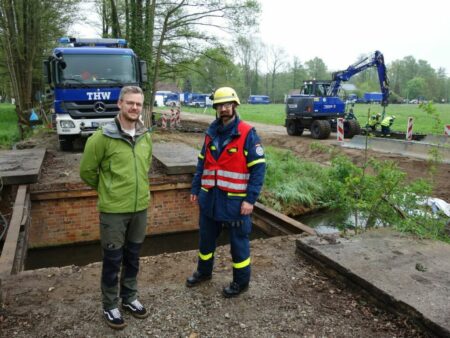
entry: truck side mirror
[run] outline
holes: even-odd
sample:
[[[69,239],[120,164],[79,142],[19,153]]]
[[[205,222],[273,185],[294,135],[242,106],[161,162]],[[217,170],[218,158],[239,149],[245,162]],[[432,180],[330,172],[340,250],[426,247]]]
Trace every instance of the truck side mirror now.
[[[141,80],[141,82],[146,83],[148,80],[147,68],[147,64],[145,60],[140,60],[139,62],[140,66]]]

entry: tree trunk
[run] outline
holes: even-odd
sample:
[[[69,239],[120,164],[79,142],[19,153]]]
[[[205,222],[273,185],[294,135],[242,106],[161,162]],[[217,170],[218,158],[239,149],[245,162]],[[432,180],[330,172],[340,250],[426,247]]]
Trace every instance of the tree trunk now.
[[[120,24],[118,18],[117,10],[116,5],[114,0],[110,0],[111,10],[111,19],[112,37],[115,38],[120,38],[121,36]]]

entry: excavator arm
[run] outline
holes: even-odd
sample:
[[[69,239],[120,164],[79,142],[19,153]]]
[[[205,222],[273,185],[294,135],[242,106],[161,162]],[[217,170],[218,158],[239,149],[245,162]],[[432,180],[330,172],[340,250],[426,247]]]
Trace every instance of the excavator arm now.
[[[381,104],[384,108],[388,105],[389,91],[389,82],[383,54],[376,50],[374,54],[363,59],[354,64],[350,65],[346,70],[335,72],[332,77],[332,81],[327,94],[329,96],[337,96],[342,83],[349,80],[353,76],[369,68],[373,67],[377,67],[379,82],[382,95],[382,100]]]

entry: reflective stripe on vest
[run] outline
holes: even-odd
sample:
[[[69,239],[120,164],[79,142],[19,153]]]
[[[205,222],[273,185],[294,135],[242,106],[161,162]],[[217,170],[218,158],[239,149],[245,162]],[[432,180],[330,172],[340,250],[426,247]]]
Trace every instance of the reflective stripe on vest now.
[[[219,180],[217,180],[217,186],[221,188],[225,188],[223,190],[229,191],[231,190],[241,192],[245,192],[247,187],[247,184],[239,184],[225,181]]]
[[[250,174],[246,173],[239,173],[228,171],[222,170],[218,170],[217,173],[218,176],[222,176],[228,178],[238,179],[243,180],[248,180],[250,176]]]

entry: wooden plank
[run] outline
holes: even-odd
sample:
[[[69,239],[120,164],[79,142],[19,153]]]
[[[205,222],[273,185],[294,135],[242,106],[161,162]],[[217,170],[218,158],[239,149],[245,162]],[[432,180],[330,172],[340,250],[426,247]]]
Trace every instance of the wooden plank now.
[[[308,226],[291,218],[272,209],[267,207],[262,204],[258,202],[256,202],[255,207],[261,211],[261,212],[266,213],[284,222],[285,222],[285,226],[287,225],[293,228],[295,228],[299,230],[299,232],[303,232],[307,233],[311,235],[316,235],[316,234],[315,230]],[[256,213],[259,210],[255,210]]]
[[[26,200],[28,185],[20,185],[17,192],[16,199],[14,204],[13,211],[7,234],[3,248],[0,258],[0,276],[6,275],[10,275],[12,273],[13,269],[21,226]]]
[[[32,184],[38,182],[39,175],[45,155],[47,149],[37,148],[35,149],[0,151],[0,176],[4,185],[11,185]]]

